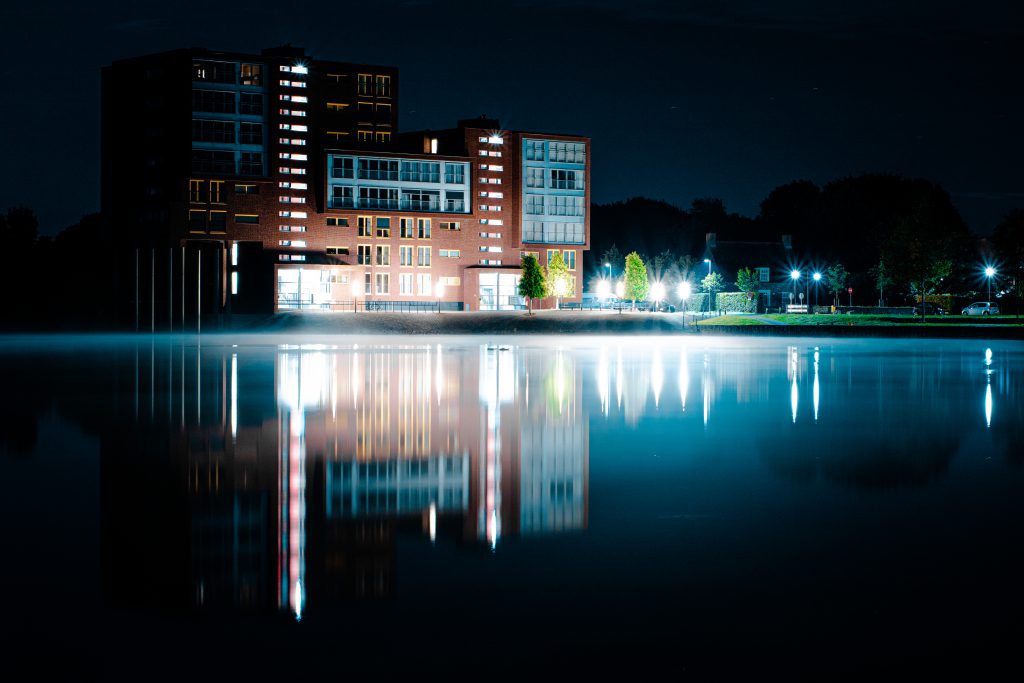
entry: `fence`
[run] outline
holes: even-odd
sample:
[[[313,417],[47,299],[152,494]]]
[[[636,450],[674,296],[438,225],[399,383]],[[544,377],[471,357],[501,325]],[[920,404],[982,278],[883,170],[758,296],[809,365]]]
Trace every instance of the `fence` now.
[[[433,313],[445,311],[460,311],[464,310],[463,302],[441,301],[403,301],[373,300],[323,301],[314,302],[311,298],[301,300],[295,297],[278,297],[277,310],[293,310],[339,312],[390,312],[413,313]]]

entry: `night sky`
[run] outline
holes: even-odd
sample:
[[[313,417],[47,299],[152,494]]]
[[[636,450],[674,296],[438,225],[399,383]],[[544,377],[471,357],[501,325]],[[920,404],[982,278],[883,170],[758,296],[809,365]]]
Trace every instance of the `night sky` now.
[[[760,200],[776,185],[802,178],[820,182],[859,172],[886,172],[925,177],[947,188],[972,229],[986,235],[1010,207],[1024,207],[1024,3],[992,0],[913,2],[867,0],[854,4],[811,0],[716,2],[566,0],[493,3],[374,0],[365,2],[132,2],[6,2],[0,12],[0,104],[3,159],[0,169],[0,208],[24,202],[38,211],[43,234],[53,234],[99,207],[99,68],[115,59],[188,46],[254,52],[283,42],[304,47],[317,58],[398,65],[401,79],[400,129],[451,127],[455,120],[487,113],[508,128],[585,134],[593,138],[593,201],[609,202],[641,194],[686,206],[696,197],[721,196],[730,210],[756,216]]]

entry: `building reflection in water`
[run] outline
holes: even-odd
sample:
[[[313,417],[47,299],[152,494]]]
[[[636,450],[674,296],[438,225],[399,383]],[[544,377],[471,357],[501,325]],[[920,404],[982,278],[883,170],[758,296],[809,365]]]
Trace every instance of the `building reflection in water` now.
[[[588,420],[581,403],[582,376],[573,353],[524,352],[516,347],[462,347],[450,352],[440,345],[350,347],[281,346],[272,354],[217,347],[169,353],[151,362],[150,373],[162,362],[168,365],[166,382],[136,383],[133,401],[149,393],[153,403],[167,400],[167,422],[139,419],[137,428],[104,440],[104,538],[107,593],[116,602],[145,600],[121,574],[123,541],[133,539],[162,584],[160,602],[179,604],[182,596],[198,608],[247,607],[287,611],[297,618],[337,599],[388,596],[395,591],[396,541],[400,534],[500,549],[501,538],[585,530],[588,512]],[[163,485],[159,496],[140,506],[146,482],[183,481],[179,490]],[[155,523],[132,522],[132,512]]]

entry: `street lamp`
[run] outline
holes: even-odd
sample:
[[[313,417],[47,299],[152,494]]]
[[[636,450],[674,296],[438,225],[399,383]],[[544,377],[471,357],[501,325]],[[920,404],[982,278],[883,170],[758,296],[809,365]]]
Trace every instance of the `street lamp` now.
[[[991,302],[991,285],[992,277],[997,273],[994,267],[989,266],[985,268],[984,273],[988,280],[988,301]]]
[[[655,302],[655,312],[658,309],[660,302],[665,296],[665,286],[659,281],[655,281],[651,287],[651,295]]]
[[[711,260],[707,258],[703,259],[703,261],[708,264],[708,276],[710,276],[712,267]],[[711,294],[710,289],[707,296],[708,306],[708,312],[710,315],[711,305]]]
[[[801,273],[798,269],[794,269],[789,273],[793,283],[793,291],[790,298],[791,300],[791,306],[792,304],[792,300],[796,298],[796,291],[797,283],[801,277]]]
[[[683,304],[684,321],[685,323],[685,318],[687,302],[691,294],[691,286],[689,282],[685,281],[679,284],[678,289],[678,295]]]
[[[358,296],[360,288],[360,284],[354,276],[351,285],[350,284],[353,297],[353,311],[356,312],[358,311]]]
[[[607,276],[610,281],[611,275],[611,266],[610,262],[605,262],[604,266],[606,267],[607,271]]]
[[[603,279],[598,283],[597,290],[597,294],[599,299],[603,300],[607,300],[610,295],[611,291],[611,286],[608,280]]]
[[[437,300],[437,310],[440,314],[440,304],[444,291],[444,286],[439,280],[435,287],[435,292]]]
[[[822,274],[819,272],[815,272],[812,277],[815,283],[815,306],[817,306],[818,291],[818,287],[822,278]]]

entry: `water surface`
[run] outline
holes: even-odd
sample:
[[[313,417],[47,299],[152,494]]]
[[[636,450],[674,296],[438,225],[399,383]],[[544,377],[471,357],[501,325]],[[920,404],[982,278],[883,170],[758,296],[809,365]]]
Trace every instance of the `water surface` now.
[[[248,676],[409,672],[423,677],[566,673],[621,667],[634,671],[725,672],[989,669],[1009,661],[1020,641],[1024,399],[1020,396],[1024,345],[1016,342],[709,338],[334,338],[306,344],[260,337],[114,338],[7,339],[0,346],[4,382],[0,456],[8,616],[2,634],[11,656],[75,677]]]

